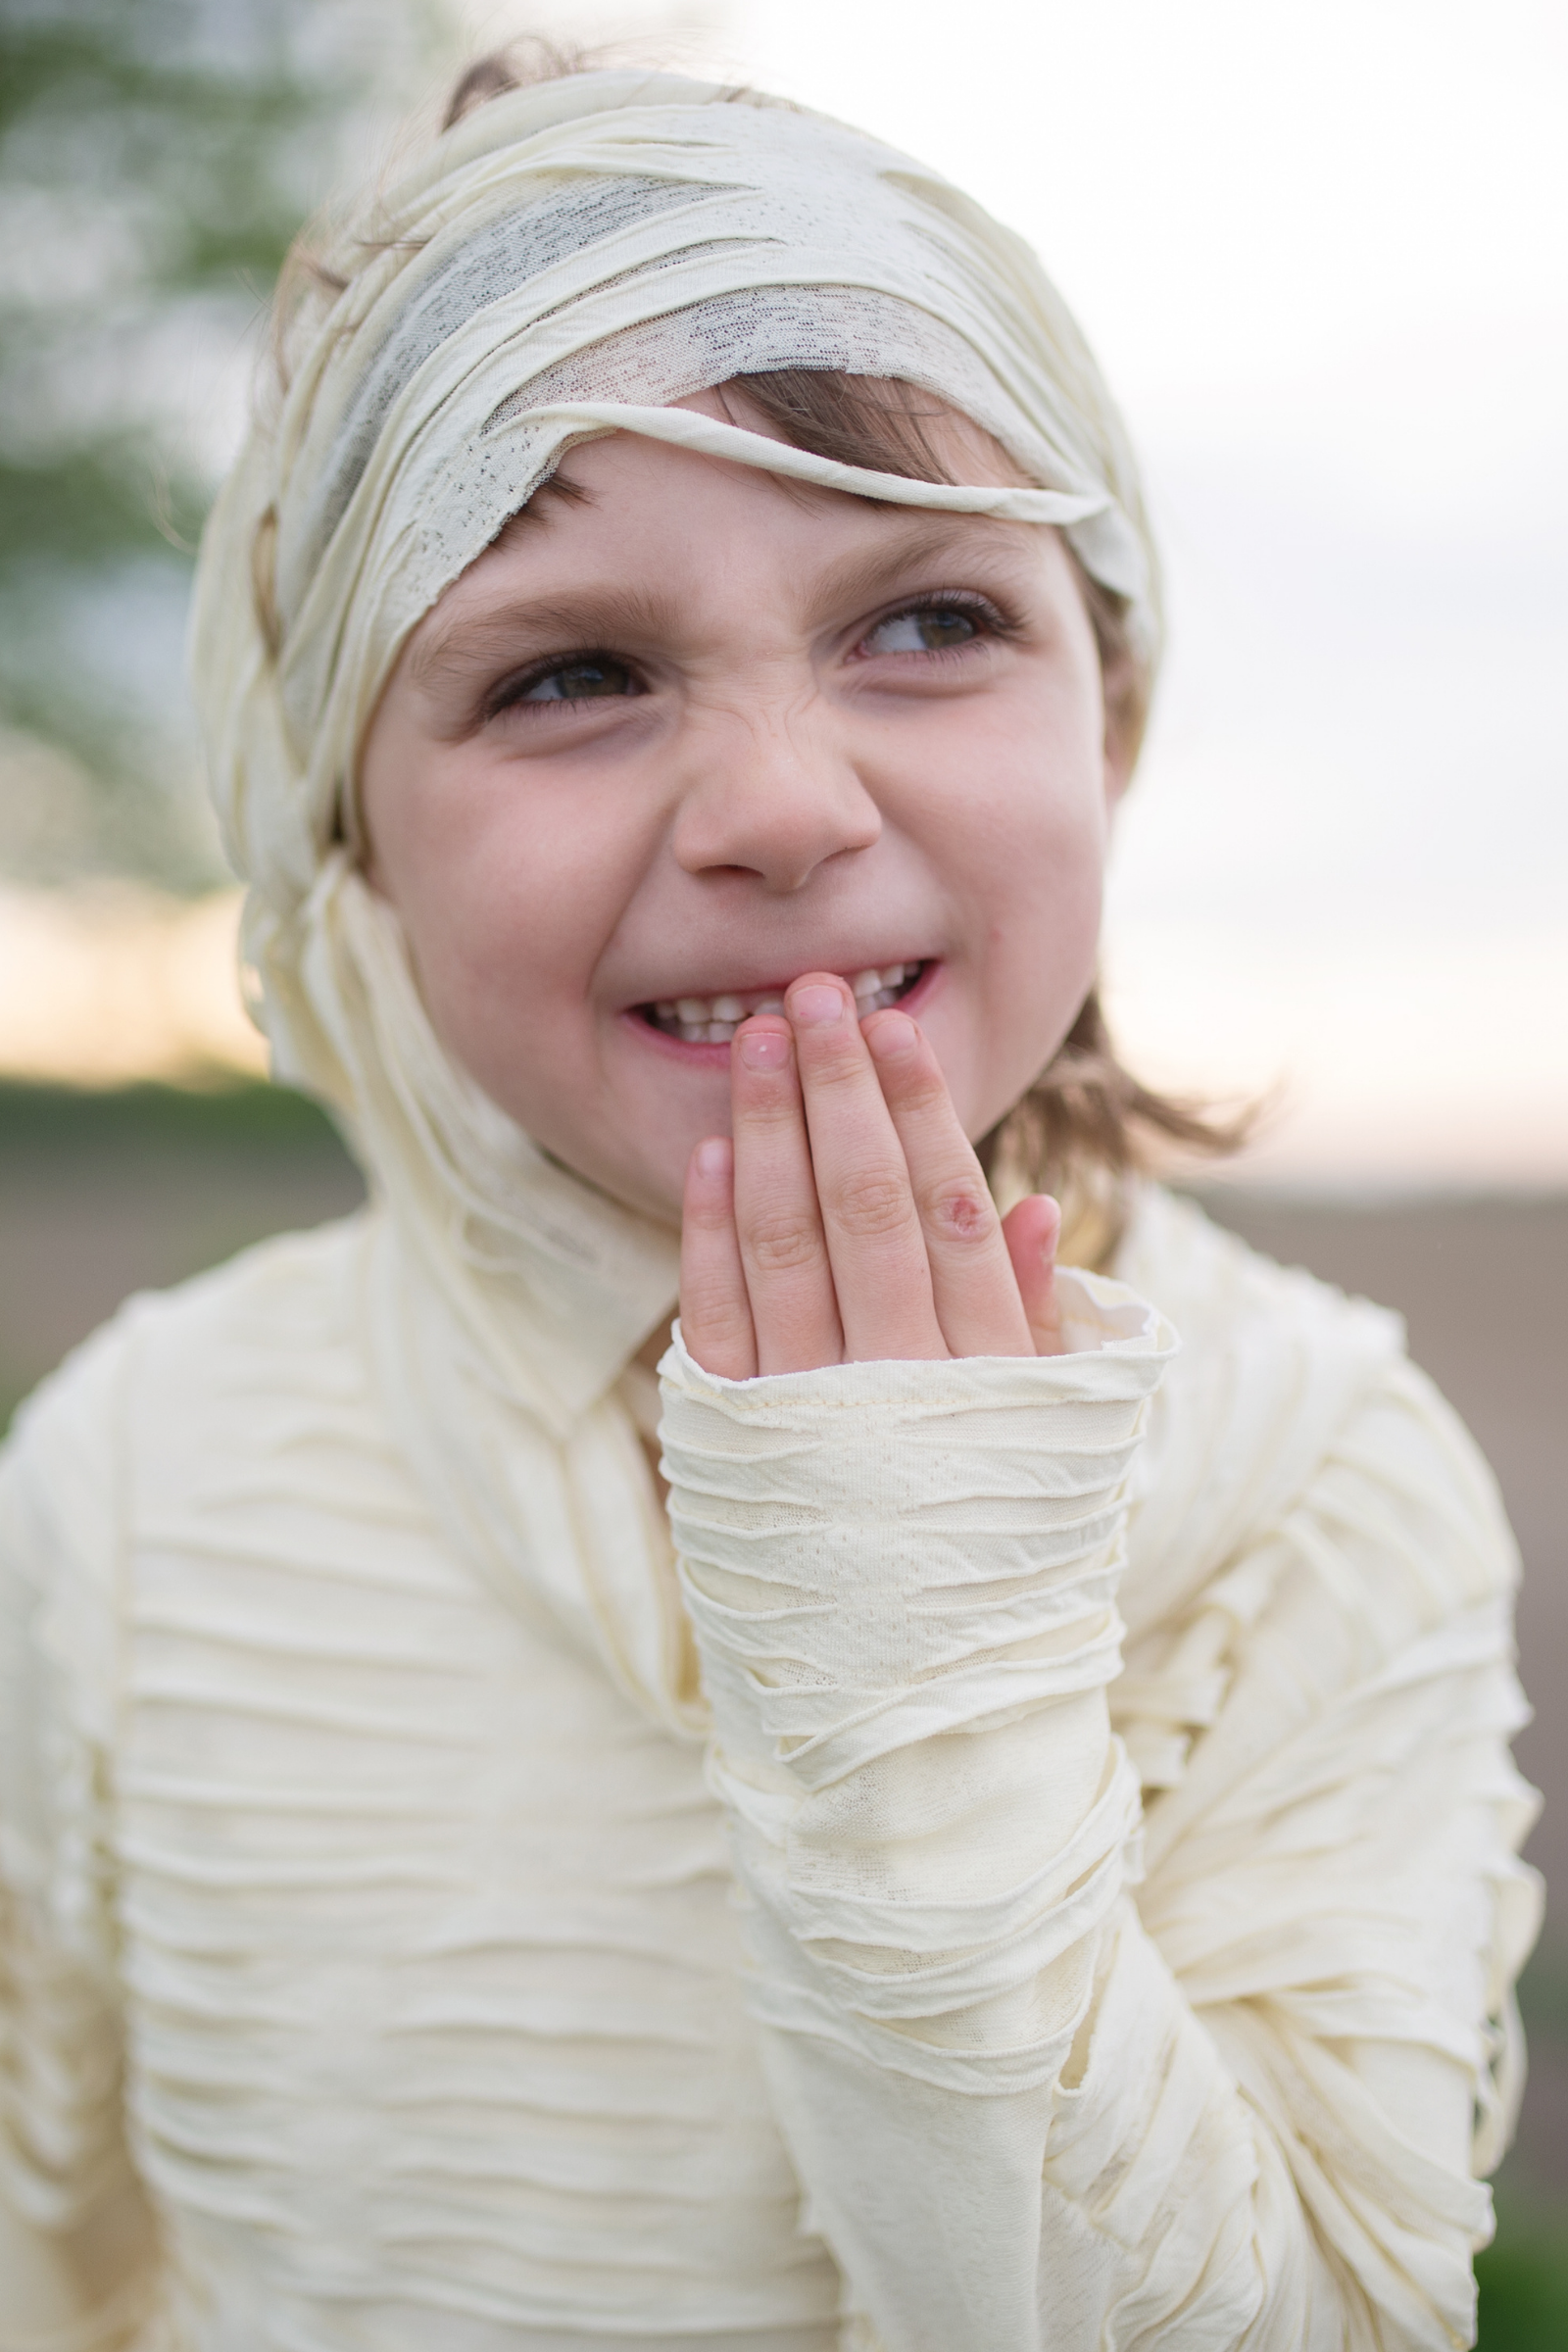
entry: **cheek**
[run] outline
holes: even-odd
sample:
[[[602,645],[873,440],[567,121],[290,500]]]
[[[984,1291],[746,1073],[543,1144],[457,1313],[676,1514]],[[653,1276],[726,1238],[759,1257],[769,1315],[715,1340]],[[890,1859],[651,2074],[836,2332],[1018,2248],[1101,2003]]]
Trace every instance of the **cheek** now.
[[[428,1010],[438,1031],[484,1082],[522,1076],[521,1064],[564,1023],[584,1012],[593,973],[636,869],[636,845],[622,807],[614,822],[590,790],[576,797],[537,791],[513,776],[470,772],[445,779],[443,790],[423,796],[417,824],[383,861],[389,893],[403,911]]]
[[[1020,696],[949,748],[946,788],[941,795],[942,854],[981,902],[995,910],[992,949],[1019,950],[1038,946],[1059,928],[1097,922],[1108,828],[1098,703],[1080,693]]]
[[[966,990],[971,1101],[962,1110],[972,1133],[982,1132],[1006,1110],[1058,1048],[1093,982],[1101,924],[1107,820],[1097,709],[1088,714],[1075,703],[1066,710],[1027,706],[1004,724],[979,728],[970,748],[966,786],[954,805],[962,808],[962,821],[947,826],[947,869],[969,904],[978,961]],[[955,1057],[965,1050],[954,1037]]]

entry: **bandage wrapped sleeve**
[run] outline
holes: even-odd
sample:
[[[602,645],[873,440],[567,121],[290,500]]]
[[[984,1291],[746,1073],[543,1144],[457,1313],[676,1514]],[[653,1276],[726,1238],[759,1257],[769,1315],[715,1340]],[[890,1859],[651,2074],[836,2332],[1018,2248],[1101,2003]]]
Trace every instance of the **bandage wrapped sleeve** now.
[[[1461,1477],[1436,1398],[1403,1367],[1366,1402],[1293,1511],[1230,1570],[1231,1630],[1250,1618],[1252,1652],[1162,1828],[1160,1862],[1142,1890],[1140,1788],[1106,1702],[1121,1661],[1117,1592],[1147,1407],[1173,1345],[1170,1327],[1120,1286],[1068,1275],[1070,1353],[1054,1359],[861,1365],[734,1384],[704,1374],[677,1344],[662,1366],[671,1515],[714,1725],[709,1772],[728,1816],[771,2093],[811,2211],[851,2283],[862,2342],[907,2352],[1250,2347],[1448,2346],[1471,2337],[1471,2250],[1491,2230],[1488,2194],[1470,2176],[1472,2105],[1494,2096],[1488,1965],[1523,1801],[1503,1745],[1519,1718],[1504,1606],[1507,1544],[1485,1490]],[[1406,1480],[1438,1481],[1418,1533],[1435,1550],[1411,1563]]]

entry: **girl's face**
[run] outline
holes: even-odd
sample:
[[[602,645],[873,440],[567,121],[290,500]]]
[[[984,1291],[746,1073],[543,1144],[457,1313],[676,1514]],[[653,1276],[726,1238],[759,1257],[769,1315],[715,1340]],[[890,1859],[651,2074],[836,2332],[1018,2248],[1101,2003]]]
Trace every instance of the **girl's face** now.
[[[450,1052],[540,1146],[621,1200],[675,1224],[693,1145],[729,1127],[729,1029],[805,971],[827,970],[907,1006],[931,1040],[966,1132],[976,1140],[1010,1106],[1058,1047],[1093,979],[1109,808],[1125,777],[1106,735],[1097,645],[1069,558],[1054,530],[866,502],[624,434],[574,451],[567,494],[544,494],[439,600],[408,640],[369,726],[359,779],[371,880],[400,910],[431,1023]],[[927,427],[957,480],[1018,479],[990,439],[956,415]]]

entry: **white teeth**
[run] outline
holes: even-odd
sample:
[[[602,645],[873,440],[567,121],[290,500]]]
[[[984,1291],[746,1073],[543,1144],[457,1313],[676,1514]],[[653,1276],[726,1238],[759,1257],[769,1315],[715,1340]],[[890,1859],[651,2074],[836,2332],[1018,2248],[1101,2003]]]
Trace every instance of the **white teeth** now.
[[[657,1025],[690,1043],[729,1043],[739,1022],[757,1013],[781,1013],[784,1008],[782,994],[752,995],[728,991],[710,998],[689,997],[656,1002],[651,1008]],[[883,967],[869,967],[852,976],[849,982],[860,1016],[894,1003],[906,982],[919,972],[919,963],[902,963]]]

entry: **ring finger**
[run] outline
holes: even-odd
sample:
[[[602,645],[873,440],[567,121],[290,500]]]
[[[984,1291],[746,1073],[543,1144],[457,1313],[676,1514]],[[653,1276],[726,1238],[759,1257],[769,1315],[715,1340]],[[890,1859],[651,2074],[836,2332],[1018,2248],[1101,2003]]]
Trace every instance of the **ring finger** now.
[[[1034,1353],[1035,1345],[1007,1245],[981,1165],[963,1130],[933,1049],[910,1017],[892,1007],[870,1015],[863,1031],[905,1157],[929,1259],[935,1310],[947,1346],[956,1356]]]

